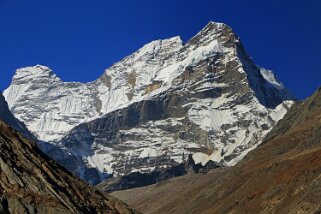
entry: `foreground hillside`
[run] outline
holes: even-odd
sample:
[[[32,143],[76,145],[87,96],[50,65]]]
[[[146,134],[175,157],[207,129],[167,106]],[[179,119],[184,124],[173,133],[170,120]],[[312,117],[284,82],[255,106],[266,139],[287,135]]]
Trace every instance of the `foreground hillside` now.
[[[104,196],[99,192],[71,174],[44,155],[33,143],[27,140],[4,123],[0,121],[0,213],[95,213],[134,213],[125,204],[110,196]]]
[[[125,201],[145,213],[272,213],[321,213],[321,87],[313,96],[301,103],[295,104],[286,115],[273,129],[258,148],[251,152],[236,166],[216,169],[206,174],[197,174],[180,177],[150,186],[112,193],[113,195]]]

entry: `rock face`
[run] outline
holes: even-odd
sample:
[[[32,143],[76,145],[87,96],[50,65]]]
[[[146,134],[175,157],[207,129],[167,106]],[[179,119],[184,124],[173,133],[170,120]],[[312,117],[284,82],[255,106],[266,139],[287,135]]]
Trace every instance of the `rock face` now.
[[[22,120],[39,139],[49,143],[40,145],[46,153],[73,172],[94,185],[112,175],[126,175],[137,171],[143,173],[159,170],[179,164],[186,160],[187,154],[202,153],[196,157],[196,161],[210,160],[227,166],[236,164],[248,152],[256,147],[292,104],[293,97],[275,77],[272,72],[257,66],[246,53],[237,35],[225,24],[211,22],[184,45],[179,37],[154,41],[146,45],[133,54],[116,63],[97,80],[89,83],[63,83],[49,68],[42,66],[29,67],[17,70],[11,85],[4,93],[11,110],[18,119]]]
[[[104,196],[97,190],[91,187],[83,181],[73,176],[66,170],[51,160],[38,149],[35,144],[28,140],[18,133],[14,131],[0,120],[0,213],[95,213],[134,213],[127,205],[110,196]]]
[[[194,174],[183,176],[160,183],[156,185],[113,193],[117,197],[135,207],[144,213],[186,213],[186,209],[190,213],[321,213],[321,207],[321,87],[315,94],[303,102],[299,102],[292,106],[285,116],[273,129],[264,140],[262,144],[252,151],[241,161],[236,166],[215,169],[206,174]]]

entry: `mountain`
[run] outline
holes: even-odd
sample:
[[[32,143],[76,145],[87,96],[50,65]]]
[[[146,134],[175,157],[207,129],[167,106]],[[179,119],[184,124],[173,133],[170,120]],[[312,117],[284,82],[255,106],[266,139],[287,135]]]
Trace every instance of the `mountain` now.
[[[20,121],[14,117],[10,111],[7,103],[5,99],[2,94],[1,92],[0,95],[0,121],[3,121],[11,127],[23,134],[26,137],[33,140],[37,139],[30,133],[30,132],[25,125],[25,124]]]
[[[251,152],[235,166],[215,169],[206,174],[194,174],[180,177],[150,186],[112,193],[117,197],[125,201],[145,213],[186,213],[187,209],[189,213],[316,213],[321,213],[321,87],[311,97],[302,102],[297,102],[267,136],[261,145]]]
[[[64,82],[47,67],[38,65],[17,70],[9,87],[4,93],[13,114],[27,125],[28,129],[42,141],[48,142],[40,145],[43,151],[68,169],[94,185],[111,176],[127,175],[136,172],[147,173],[178,165],[187,159],[188,154],[193,154],[194,162],[205,164],[210,160],[225,166],[234,165],[259,144],[263,138],[284,115],[293,103],[294,98],[276,78],[273,72],[257,66],[244,50],[239,38],[228,25],[220,23],[211,22],[185,44],[179,37],[154,41],[146,45],[134,53],[111,66],[97,80],[87,83]]]
[[[136,213],[128,207],[128,206],[111,196],[105,196],[97,190],[91,187],[83,181],[73,176],[65,169],[54,162],[41,152],[34,143],[28,140],[1,121],[0,122],[0,213],[129,213]]]

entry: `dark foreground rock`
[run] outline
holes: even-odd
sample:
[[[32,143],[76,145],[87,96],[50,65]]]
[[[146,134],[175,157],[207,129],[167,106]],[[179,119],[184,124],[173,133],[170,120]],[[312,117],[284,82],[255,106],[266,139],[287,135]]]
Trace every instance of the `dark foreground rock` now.
[[[0,122],[0,213],[94,213],[136,213],[127,206],[127,205],[111,196],[105,196],[81,180],[75,177],[62,167],[58,165],[39,150],[34,143],[28,140],[1,121]]]

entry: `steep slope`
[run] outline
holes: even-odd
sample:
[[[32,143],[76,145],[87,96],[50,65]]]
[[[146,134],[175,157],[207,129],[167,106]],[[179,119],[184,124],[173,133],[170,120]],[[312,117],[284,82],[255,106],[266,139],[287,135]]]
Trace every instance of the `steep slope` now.
[[[10,111],[7,103],[5,99],[2,94],[1,92],[0,94],[0,120],[3,121],[11,127],[23,134],[27,138],[35,140],[36,139],[29,131],[25,125],[25,124],[20,121],[14,117]]]
[[[197,174],[175,178],[156,185],[113,193],[117,197],[127,202],[145,213],[186,213],[186,209],[191,213],[321,213],[321,87],[311,97],[303,102],[296,103],[268,135],[260,146],[251,152],[236,166],[216,169],[207,174]]]
[[[126,206],[126,205],[110,196],[104,196],[98,191],[94,189],[78,178],[73,177],[70,173],[43,154],[31,141],[27,140],[18,133],[14,131],[0,120],[0,213],[135,213]]]
[[[4,93],[11,109],[15,116],[25,122],[30,130],[41,140],[48,141],[48,145],[43,144],[41,148],[49,155],[70,170],[91,183],[95,184],[111,175],[124,175],[136,172],[150,172],[182,163],[189,153],[198,153],[194,156],[196,162],[206,159],[218,162],[223,165],[233,165],[243,158],[246,153],[256,147],[292,104],[293,97],[275,77],[272,72],[257,66],[246,53],[237,35],[225,24],[211,22],[185,44],[177,37],[152,42],[112,66],[98,80],[88,83],[63,83],[49,68],[41,66],[30,67],[17,70],[11,85]]]

